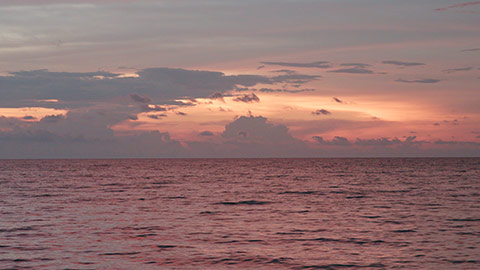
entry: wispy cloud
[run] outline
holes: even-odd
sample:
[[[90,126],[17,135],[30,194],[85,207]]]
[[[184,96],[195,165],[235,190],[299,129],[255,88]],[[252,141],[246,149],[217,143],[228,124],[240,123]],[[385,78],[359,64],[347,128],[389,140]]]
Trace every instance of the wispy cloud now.
[[[408,62],[392,60],[386,60],[381,62],[384,64],[387,64],[406,67],[414,66],[418,66],[425,65],[424,63],[416,62]]]
[[[370,64],[360,63],[343,63],[339,65],[342,66],[347,66],[361,68],[365,68],[371,66]]]
[[[373,74],[374,72],[370,70],[364,68],[358,67],[354,67],[352,68],[348,68],[332,70],[331,70],[327,72],[335,73],[339,73],[356,74]]]
[[[428,78],[424,79],[411,80],[401,79],[402,78],[395,80],[396,82],[409,83],[417,83],[430,84],[437,83],[443,80],[436,79],[432,79]]]
[[[473,69],[473,67],[466,67],[462,68],[456,68],[443,70],[443,72],[448,73],[452,73],[462,71],[469,71]]]
[[[480,51],[480,48],[471,48],[469,49],[464,49],[460,51],[462,52],[471,52]]]
[[[291,62],[273,62],[268,61],[270,62],[261,62],[261,64],[268,65],[280,66],[289,67],[311,68],[327,68],[331,67],[330,63],[327,61],[318,61],[305,63]]]
[[[337,97],[333,97],[333,100],[338,103],[342,103],[343,105],[344,102],[338,98]]]
[[[436,11],[445,11],[454,8],[459,8],[469,6],[476,5],[480,4],[480,1],[472,1],[474,2],[469,2],[457,4],[449,6],[442,8],[433,9]]]

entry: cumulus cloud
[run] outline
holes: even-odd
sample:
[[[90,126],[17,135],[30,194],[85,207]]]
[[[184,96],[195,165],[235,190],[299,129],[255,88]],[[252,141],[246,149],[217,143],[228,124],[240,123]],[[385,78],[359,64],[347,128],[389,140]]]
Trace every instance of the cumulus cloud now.
[[[390,60],[386,60],[381,62],[384,64],[387,64],[399,66],[405,67],[416,66],[420,66],[425,65],[424,63],[416,62],[408,62],[400,61]]]
[[[313,112],[312,113],[312,114],[317,115],[330,115],[331,113],[331,112],[325,109],[321,109],[317,110]]]
[[[253,93],[249,94],[246,94],[238,97],[232,100],[239,102],[249,103],[256,102],[260,102],[260,99]]]
[[[261,62],[262,64],[267,65],[282,66],[287,67],[291,67],[310,68],[327,68],[331,67],[330,63],[327,61],[317,61],[313,62],[302,63],[294,62]]]
[[[312,137],[318,144],[322,145],[326,145],[343,146],[350,146],[351,144],[346,137],[335,136],[331,141],[325,140],[320,136],[314,136]]]
[[[340,73],[357,74],[371,74],[375,73],[371,70],[366,69],[361,67],[353,67],[351,68],[347,68],[332,70],[331,70],[327,72],[336,73]]]
[[[417,83],[430,84],[437,83],[443,80],[427,78],[423,79],[412,80],[408,80],[400,78],[394,81],[397,81],[395,82],[410,83]]]

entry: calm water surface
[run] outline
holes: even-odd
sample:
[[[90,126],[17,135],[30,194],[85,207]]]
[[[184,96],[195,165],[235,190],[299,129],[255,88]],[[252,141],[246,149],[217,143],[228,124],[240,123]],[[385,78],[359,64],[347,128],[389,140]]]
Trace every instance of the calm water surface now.
[[[480,269],[480,159],[199,159],[191,160],[0,160],[0,269],[297,269]]]

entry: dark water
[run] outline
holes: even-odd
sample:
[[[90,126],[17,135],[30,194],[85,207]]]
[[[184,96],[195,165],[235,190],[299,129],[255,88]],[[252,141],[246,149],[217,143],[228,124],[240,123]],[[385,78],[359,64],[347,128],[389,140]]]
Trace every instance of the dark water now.
[[[176,269],[480,269],[480,159],[270,159],[200,160],[30,160],[0,161],[0,269]]]

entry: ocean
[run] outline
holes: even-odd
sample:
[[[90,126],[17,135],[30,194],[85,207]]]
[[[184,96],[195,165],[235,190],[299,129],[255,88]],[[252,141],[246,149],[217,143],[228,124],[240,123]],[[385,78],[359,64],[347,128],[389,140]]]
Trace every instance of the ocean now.
[[[379,159],[160,159],[86,160],[0,160],[0,269],[334,269],[480,269],[480,158],[411,158]]]

